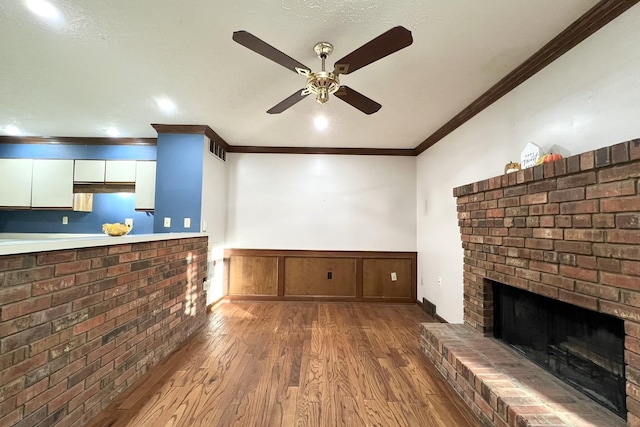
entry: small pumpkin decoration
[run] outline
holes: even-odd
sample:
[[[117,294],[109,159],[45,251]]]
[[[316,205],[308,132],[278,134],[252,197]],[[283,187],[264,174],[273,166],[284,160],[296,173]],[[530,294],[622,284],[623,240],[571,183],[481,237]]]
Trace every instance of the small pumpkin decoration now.
[[[510,162],[505,165],[504,172],[505,174],[515,172],[520,170],[521,168],[521,164],[517,162]]]
[[[560,154],[558,153],[548,153],[539,157],[537,161],[536,160],[536,165],[541,165],[539,164],[554,162],[562,159],[564,157]]]
[[[560,160],[564,157],[561,154],[557,153],[549,153],[544,156],[543,157],[543,162],[545,163],[554,162],[558,160]]]

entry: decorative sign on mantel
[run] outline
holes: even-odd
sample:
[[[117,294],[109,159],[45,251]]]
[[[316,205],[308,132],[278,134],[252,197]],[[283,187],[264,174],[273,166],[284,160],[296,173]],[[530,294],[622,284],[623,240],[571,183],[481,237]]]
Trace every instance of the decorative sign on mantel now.
[[[523,169],[535,166],[541,152],[540,147],[532,143],[528,143],[525,147],[521,154],[521,168]]]

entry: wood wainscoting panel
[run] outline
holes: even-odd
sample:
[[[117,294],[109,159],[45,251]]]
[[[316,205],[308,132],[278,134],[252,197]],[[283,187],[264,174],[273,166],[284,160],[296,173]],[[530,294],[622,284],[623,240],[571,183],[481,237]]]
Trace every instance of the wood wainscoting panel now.
[[[409,298],[412,296],[412,267],[411,259],[383,259],[373,258],[363,260],[363,297]],[[396,281],[392,281],[392,273],[395,273]]]
[[[417,254],[413,252],[303,250],[255,249],[241,248],[237,249],[225,249],[224,278],[228,290],[227,298],[233,300],[288,300],[309,301],[319,299],[326,301],[359,301],[399,303],[415,303],[417,291]],[[391,281],[391,273],[396,273],[397,281]]]
[[[230,256],[229,261],[229,295],[265,295],[276,296],[278,293],[278,258],[270,256]]]
[[[300,257],[285,257],[285,266],[284,292],[286,296],[329,296],[356,297],[356,258],[322,258]]]

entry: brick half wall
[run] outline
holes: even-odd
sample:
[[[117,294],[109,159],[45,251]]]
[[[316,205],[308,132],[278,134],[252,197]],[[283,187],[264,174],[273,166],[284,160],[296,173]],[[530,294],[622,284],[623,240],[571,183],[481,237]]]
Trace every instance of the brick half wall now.
[[[174,350],[205,322],[206,312],[202,278],[206,277],[207,237],[201,237],[5,256],[0,257],[0,426],[82,426],[99,413],[114,398],[132,385],[152,367]]]
[[[621,318],[625,321],[625,358],[626,362],[628,421],[632,426],[640,424],[640,140],[633,140],[520,171],[455,188],[454,195],[457,199],[458,217],[464,251],[464,321],[481,333],[491,334],[493,326],[493,300],[491,280],[585,308]]]

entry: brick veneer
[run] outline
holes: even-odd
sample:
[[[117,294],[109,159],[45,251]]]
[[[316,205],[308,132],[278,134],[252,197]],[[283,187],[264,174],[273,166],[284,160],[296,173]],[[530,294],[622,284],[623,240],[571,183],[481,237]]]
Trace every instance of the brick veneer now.
[[[134,384],[145,372],[175,349],[205,321],[205,300],[201,283],[206,271],[207,238],[177,239],[99,247],[4,256],[0,257],[0,426],[80,426],[96,415],[116,396]]]
[[[491,333],[493,325],[493,301],[491,280],[621,318],[625,321],[625,353],[627,384],[628,424],[640,427],[640,183],[640,140],[633,140],[520,171],[455,188],[454,195],[457,199],[459,223],[464,251],[464,322],[482,333]]]

